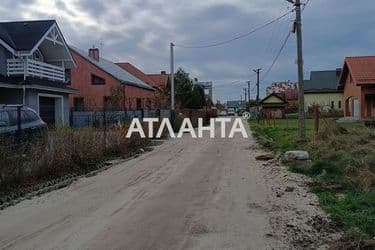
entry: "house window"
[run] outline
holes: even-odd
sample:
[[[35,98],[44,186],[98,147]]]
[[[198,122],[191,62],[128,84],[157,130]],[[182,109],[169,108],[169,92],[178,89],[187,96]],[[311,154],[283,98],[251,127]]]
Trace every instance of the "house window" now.
[[[147,98],[147,104],[146,105],[148,109],[151,109],[152,104],[150,98]]]
[[[82,97],[74,97],[73,101],[73,105],[74,111],[84,111],[85,107],[84,106],[84,98]]]
[[[141,109],[142,107],[142,99],[138,98],[136,100],[136,107],[137,109]]]
[[[105,79],[93,74],[91,76],[91,81],[92,85],[104,85],[105,83]]]
[[[338,108],[341,109],[341,101],[338,101]]]
[[[104,96],[104,108],[107,110],[120,110],[120,107],[118,98],[111,96]]]
[[[334,101],[331,101],[331,109],[334,109]]]

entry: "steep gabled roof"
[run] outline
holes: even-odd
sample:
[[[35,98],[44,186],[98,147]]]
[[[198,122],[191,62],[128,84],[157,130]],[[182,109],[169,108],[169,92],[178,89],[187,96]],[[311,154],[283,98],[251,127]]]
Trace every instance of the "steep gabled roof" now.
[[[137,78],[152,86],[155,86],[155,82],[149,76],[144,73],[139,69],[130,63],[126,62],[122,62],[124,63],[115,63],[119,66]]]
[[[304,83],[304,92],[307,93],[322,93],[337,92],[337,86],[341,72],[341,69],[335,69],[337,70],[319,71],[312,71],[310,74],[310,80],[305,80]]]
[[[286,104],[287,102],[284,98],[279,95],[275,93],[271,93],[271,94],[262,99],[260,102],[262,104],[267,103],[265,102],[271,98],[271,97],[275,97],[279,102],[273,104]]]
[[[343,71],[340,77],[339,83],[342,85],[344,84],[346,79],[350,73],[353,78],[354,83],[358,85],[369,84],[375,84],[375,56],[360,56],[356,57],[346,57],[344,62]]]
[[[147,74],[147,76],[151,78],[155,85],[152,86],[159,88],[162,87],[167,87],[169,78],[169,75],[167,74]]]
[[[0,22],[0,39],[13,49],[17,51],[28,51],[33,49],[34,47],[51,27],[51,26],[55,24],[55,20],[39,20],[35,21],[28,21],[6,22]]]
[[[72,46],[70,46],[70,49],[97,67],[111,75],[118,80],[123,83],[150,90],[154,90],[152,87],[140,79],[134,76],[113,62],[105,59],[101,57],[100,56],[98,61],[88,55],[88,52],[86,52]]]

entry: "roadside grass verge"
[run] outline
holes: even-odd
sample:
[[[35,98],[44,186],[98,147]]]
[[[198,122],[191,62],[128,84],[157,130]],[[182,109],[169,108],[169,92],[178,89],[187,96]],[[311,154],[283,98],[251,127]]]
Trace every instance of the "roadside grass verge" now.
[[[349,236],[358,241],[366,239],[372,239],[375,235],[375,129],[366,127],[362,124],[338,124],[329,118],[320,120],[319,133],[313,140],[313,119],[306,119],[306,130],[307,138],[304,142],[298,139],[298,119],[277,120],[266,123],[250,121],[250,125],[258,143],[276,153],[283,153],[289,150],[305,150],[309,152],[312,165],[308,168],[293,164],[288,165],[289,170],[310,176],[314,181],[311,189],[319,198],[321,207],[331,215],[334,220],[347,231]]]
[[[136,154],[140,148],[147,148],[150,144],[150,139],[141,139],[138,135],[134,135],[130,138],[125,138],[128,129],[125,125],[124,127],[111,127],[105,131],[101,129],[91,128],[77,128],[63,127],[48,132],[48,135],[36,140],[24,141],[22,145],[15,148],[10,146],[14,142],[8,138],[2,138],[0,145],[0,205],[8,201],[13,196],[18,194],[19,190],[29,187],[35,187],[43,183],[58,179],[68,175],[75,174],[83,175],[97,169],[106,161],[115,158],[121,157],[125,158]]]

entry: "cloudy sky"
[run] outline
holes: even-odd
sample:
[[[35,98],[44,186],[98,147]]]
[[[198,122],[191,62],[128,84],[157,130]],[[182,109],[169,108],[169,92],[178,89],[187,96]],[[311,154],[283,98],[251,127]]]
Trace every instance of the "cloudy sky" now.
[[[169,42],[184,45],[204,45],[222,41],[247,32],[252,29],[282,15],[291,10],[291,4],[283,0],[178,0],[172,1],[160,0],[3,0],[0,6],[0,21],[43,19],[56,19],[68,43],[84,49],[95,45],[101,48],[102,57],[115,61],[129,61],[148,73],[158,72],[169,69]],[[311,70],[327,70],[341,67],[345,56],[374,54],[375,36],[375,0],[311,0],[303,12],[304,68],[306,79]],[[176,46],[175,53],[176,68],[181,67],[202,81],[213,81],[215,99],[226,100],[239,99],[247,80],[251,81],[253,87],[256,79],[251,70],[259,67],[267,70],[272,63],[291,27],[294,17],[294,12],[279,21],[247,37],[222,46],[200,49],[187,49]],[[261,80],[261,96],[266,86],[274,81],[296,80],[296,43],[294,33],[288,41],[279,59],[265,79]]]

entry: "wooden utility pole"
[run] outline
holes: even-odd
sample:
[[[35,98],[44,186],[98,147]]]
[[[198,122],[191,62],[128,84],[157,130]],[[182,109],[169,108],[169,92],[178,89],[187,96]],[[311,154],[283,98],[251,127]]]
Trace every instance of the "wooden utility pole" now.
[[[245,108],[246,108],[247,98],[247,90],[248,89],[244,88],[244,93],[245,99],[244,100],[245,104]]]
[[[247,108],[249,112],[250,110],[250,100],[251,102],[250,93],[250,81],[247,81],[248,87],[248,103]]]
[[[170,73],[171,91],[171,109],[172,113],[174,112],[175,108],[175,102],[174,79],[174,44],[172,43],[170,43]]]
[[[303,61],[302,38],[302,28],[301,5],[301,0],[286,0],[289,2],[294,4],[296,8],[296,19],[294,25],[297,41],[297,53],[298,75],[298,86],[299,90],[298,99],[298,104],[299,108],[298,110],[299,116],[298,114],[299,135],[300,139],[305,139],[306,135],[305,121],[304,98],[304,90]]]
[[[259,69],[252,70],[257,74],[257,81],[256,85],[257,91],[256,99],[257,111],[257,119],[259,123],[260,114],[258,113],[260,113],[259,106],[259,83],[260,77],[259,79],[261,68],[257,68]]]

